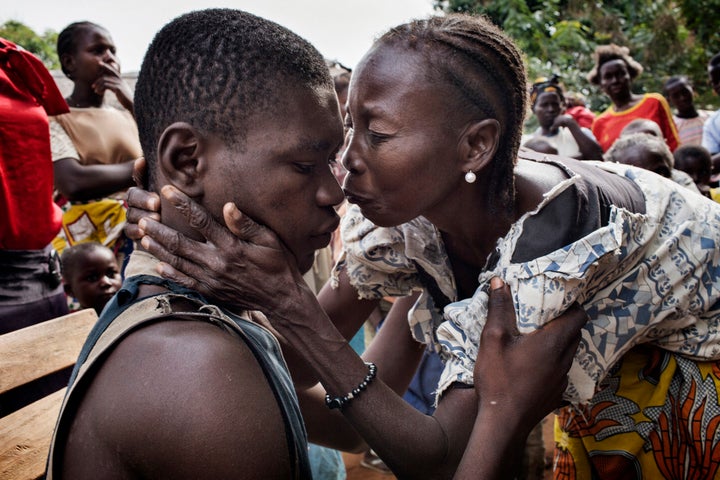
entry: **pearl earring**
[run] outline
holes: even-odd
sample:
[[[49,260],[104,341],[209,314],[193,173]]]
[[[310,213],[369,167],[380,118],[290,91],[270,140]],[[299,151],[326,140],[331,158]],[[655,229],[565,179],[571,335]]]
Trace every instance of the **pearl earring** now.
[[[464,178],[467,183],[471,184],[475,182],[476,180],[476,176],[474,172],[470,171],[468,171],[465,175],[465,177]]]

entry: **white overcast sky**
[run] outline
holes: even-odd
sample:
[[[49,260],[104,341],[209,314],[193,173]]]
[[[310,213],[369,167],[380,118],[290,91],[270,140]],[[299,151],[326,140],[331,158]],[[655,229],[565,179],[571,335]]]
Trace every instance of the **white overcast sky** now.
[[[326,58],[335,59],[350,67],[354,67],[376,36],[392,26],[416,18],[423,18],[433,13],[432,0],[206,0],[25,0],[15,1],[3,0],[0,9],[0,23],[12,19],[21,21],[40,34],[49,28],[58,32],[73,21],[88,20],[100,24],[109,30],[117,47],[123,71],[139,70],[145,50],[156,32],[165,24],[180,14],[199,9],[214,7],[238,8],[269,19],[289,28],[313,43]]]

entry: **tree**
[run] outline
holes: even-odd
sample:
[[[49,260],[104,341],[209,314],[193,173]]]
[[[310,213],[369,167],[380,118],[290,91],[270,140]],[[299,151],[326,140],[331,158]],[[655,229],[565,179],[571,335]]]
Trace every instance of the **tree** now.
[[[56,51],[56,45],[58,33],[49,29],[45,31],[42,35],[38,35],[34,30],[19,21],[13,20],[9,20],[0,26],[0,36],[19,45],[38,56],[43,62],[48,69],[59,69],[60,65]]]
[[[717,27],[720,23],[720,0],[617,0],[590,2],[578,0],[435,0],[434,8],[447,12],[462,12],[486,15],[514,39],[525,55],[530,80],[557,74],[568,89],[583,93],[588,99],[589,107],[597,112],[609,106],[609,99],[584,78],[593,66],[592,53],[597,45],[615,43],[629,47],[634,58],[644,66],[645,71],[634,83],[636,92],[661,91],[664,81],[672,75],[685,74],[692,80],[699,95],[696,103],[702,107],[717,108],[719,103],[707,83],[707,60],[720,50],[720,37],[717,33]]]

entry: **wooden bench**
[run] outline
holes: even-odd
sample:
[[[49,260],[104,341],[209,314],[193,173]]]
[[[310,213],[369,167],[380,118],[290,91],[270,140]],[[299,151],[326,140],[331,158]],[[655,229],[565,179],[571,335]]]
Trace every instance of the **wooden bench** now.
[[[73,366],[89,332],[97,320],[96,312],[92,309],[86,309],[19,330],[0,335],[0,394]],[[63,388],[0,419],[0,480],[17,480],[38,479],[44,476],[49,445],[66,388]]]

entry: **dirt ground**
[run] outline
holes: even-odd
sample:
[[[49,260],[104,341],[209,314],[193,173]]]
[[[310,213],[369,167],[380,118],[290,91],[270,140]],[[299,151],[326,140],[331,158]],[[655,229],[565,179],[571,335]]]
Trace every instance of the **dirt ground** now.
[[[361,454],[353,454],[343,453],[342,455],[346,466],[347,476],[347,480],[395,480],[396,476],[381,473],[368,469],[360,465],[363,455]],[[545,471],[544,480],[552,480],[552,470],[550,467],[552,463],[553,439],[553,427],[554,415],[549,415],[543,422],[543,438],[545,446],[546,465],[548,465]]]

